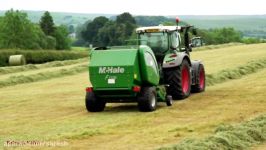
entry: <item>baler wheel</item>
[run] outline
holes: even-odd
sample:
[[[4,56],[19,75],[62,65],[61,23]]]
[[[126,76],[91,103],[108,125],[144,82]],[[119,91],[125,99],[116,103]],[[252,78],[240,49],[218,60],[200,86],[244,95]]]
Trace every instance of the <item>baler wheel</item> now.
[[[86,94],[85,103],[87,111],[92,112],[100,112],[104,110],[106,103],[105,101],[95,96],[94,92],[87,92]]]
[[[140,111],[145,112],[150,112],[156,110],[157,102],[157,96],[155,87],[143,87],[139,96],[138,97],[138,107]]]

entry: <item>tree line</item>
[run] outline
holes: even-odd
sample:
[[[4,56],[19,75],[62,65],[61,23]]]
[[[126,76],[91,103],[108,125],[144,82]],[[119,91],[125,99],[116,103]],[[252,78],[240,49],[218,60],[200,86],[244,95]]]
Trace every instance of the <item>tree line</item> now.
[[[45,12],[41,18],[39,24],[32,23],[28,18],[27,14],[23,12],[16,10],[11,9],[7,11],[3,17],[0,17],[0,49],[58,49],[56,50],[70,49],[70,40],[68,37],[68,31],[67,27],[63,25],[57,26],[54,24],[53,19],[48,11]]]
[[[103,46],[124,45],[126,44],[126,40],[131,38],[131,37],[135,35],[134,31],[137,26],[134,17],[129,13],[124,13],[117,16],[116,15],[116,19],[112,20],[105,17],[104,16],[96,17],[93,21],[85,23],[82,30],[78,33],[79,37],[78,42],[82,43],[81,44],[97,46]]]
[[[135,28],[139,26],[156,26],[160,24],[167,25],[175,25],[175,19],[168,18],[161,16],[138,16],[134,17],[129,13],[124,13],[119,15],[114,19],[109,19],[103,16],[98,17],[91,21],[88,21],[78,28],[77,32],[78,38],[74,45],[83,46],[87,46],[91,44],[94,46],[103,46],[110,45],[108,46],[117,45],[124,45],[128,42],[125,40],[136,39]],[[207,29],[197,29],[198,33],[197,37],[198,36],[203,37],[204,43],[208,45],[213,44],[221,44],[233,42],[252,43],[259,43],[264,41],[259,39],[253,38],[245,38],[242,32],[238,31],[231,27],[223,27],[225,28]],[[184,22],[180,22],[181,25],[187,24],[189,23]]]
[[[130,13],[126,12],[114,17],[108,18],[101,16],[95,18],[91,21],[89,20],[79,27],[61,25],[57,26],[55,25],[52,17],[48,11],[45,12],[38,23],[32,23],[28,18],[26,13],[16,10],[10,9],[12,10],[7,11],[3,17],[0,17],[0,49],[56,49],[60,50],[65,49],[70,49],[71,45],[78,46],[87,46],[91,45],[96,46],[103,46],[124,45],[128,43],[137,43],[135,42],[129,42],[126,40],[136,39],[135,29],[140,26],[152,26],[161,24],[168,25],[175,25],[175,19],[168,18],[161,16],[137,16],[133,17]],[[251,38],[245,38],[241,32],[229,27],[230,28],[208,29],[198,29],[198,36],[203,37],[205,44],[220,44],[232,42],[255,43],[262,42],[262,40]],[[69,33],[74,33],[76,30],[77,39],[72,42],[68,37]],[[186,24],[186,21],[181,23]]]

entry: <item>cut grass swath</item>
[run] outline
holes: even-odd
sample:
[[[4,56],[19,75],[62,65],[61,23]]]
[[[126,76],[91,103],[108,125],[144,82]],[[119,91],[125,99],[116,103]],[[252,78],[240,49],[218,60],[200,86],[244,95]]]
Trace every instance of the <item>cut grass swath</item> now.
[[[49,62],[42,64],[30,64],[23,66],[4,67],[0,67],[0,75],[6,74],[19,72],[33,70],[41,69],[46,68],[53,67],[57,67],[69,65],[76,64],[82,62],[84,62],[88,60],[87,58],[83,58],[81,59],[73,60],[57,61]]]
[[[4,81],[0,81],[0,88],[2,87],[14,85],[25,83],[29,83],[39,81],[55,78],[56,78],[69,75],[73,75],[78,73],[83,72],[87,70],[87,65],[78,65],[80,66],[73,67],[69,69],[61,69],[57,71],[49,72],[43,72],[32,75],[24,76],[25,75],[16,76],[12,76],[8,78],[8,79]]]
[[[262,142],[266,140],[266,114],[264,114],[254,119],[234,126],[230,125],[220,125],[215,131],[214,135],[201,139],[187,139],[174,146],[166,148],[160,148],[160,150],[189,150],[193,149],[202,150],[213,150],[220,149],[218,150],[239,149],[246,149],[254,144],[257,144]]]
[[[256,60],[258,61],[253,61],[248,63],[248,64],[232,69],[223,70],[215,74],[207,74],[206,77],[206,81],[208,86],[234,79],[238,79],[245,75],[249,74],[254,73],[257,71],[266,67],[266,60]],[[87,65],[81,65],[77,67],[73,67],[69,69],[62,69],[58,71],[50,72],[42,72],[37,74],[25,76],[24,75],[18,76],[12,76],[8,79],[4,81],[0,81],[0,88],[2,87],[14,85],[39,81],[54,78],[60,77],[68,75],[73,75],[87,70]]]
[[[257,72],[257,71],[266,67],[266,59],[262,60],[259,60],[250,62],[245,65],[237,67],[238,68],[232,69],[228,69],[217,72],[219,73],[213,74],[208,74],[206,75],[207,85],[213,85],[215,84],[224,82],[228,80],[234,79],[238,79],[245,75]]]

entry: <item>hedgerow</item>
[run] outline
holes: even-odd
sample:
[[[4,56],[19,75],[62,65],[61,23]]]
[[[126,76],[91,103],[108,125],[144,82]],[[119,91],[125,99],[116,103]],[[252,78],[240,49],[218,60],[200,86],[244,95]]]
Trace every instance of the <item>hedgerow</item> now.
[[[39,64],[54,61],[70,60],[87,57],[89,53],[85,52],[81,52],[65,51],[47,50],[0,50],[0,67],[3,66],[8,66],[8,64],[9,56],[14,55],[20,55],[20,54],[25,56],[27,64]]]

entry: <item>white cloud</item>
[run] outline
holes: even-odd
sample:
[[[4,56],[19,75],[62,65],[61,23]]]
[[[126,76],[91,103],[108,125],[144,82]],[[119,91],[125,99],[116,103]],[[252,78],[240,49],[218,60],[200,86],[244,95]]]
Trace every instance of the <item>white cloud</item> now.
[[[266,9],[263,8],[264,4],[262,0],[242,1],[244,0],[221,0],[217,1],[213,0],[189,0],[185,1],[175,0],[135,0],[92,0],[94,1],[86,0],[1,0],[0,5],[0,10],[6,10],[12,8],[22,10],[44,10],[62,12],[92,13],[107,13],[118,14],[124,12],[129,12],[133,14],[152,15],[213,15],[222,14],[226,15],[233,14],[266,14]]]

